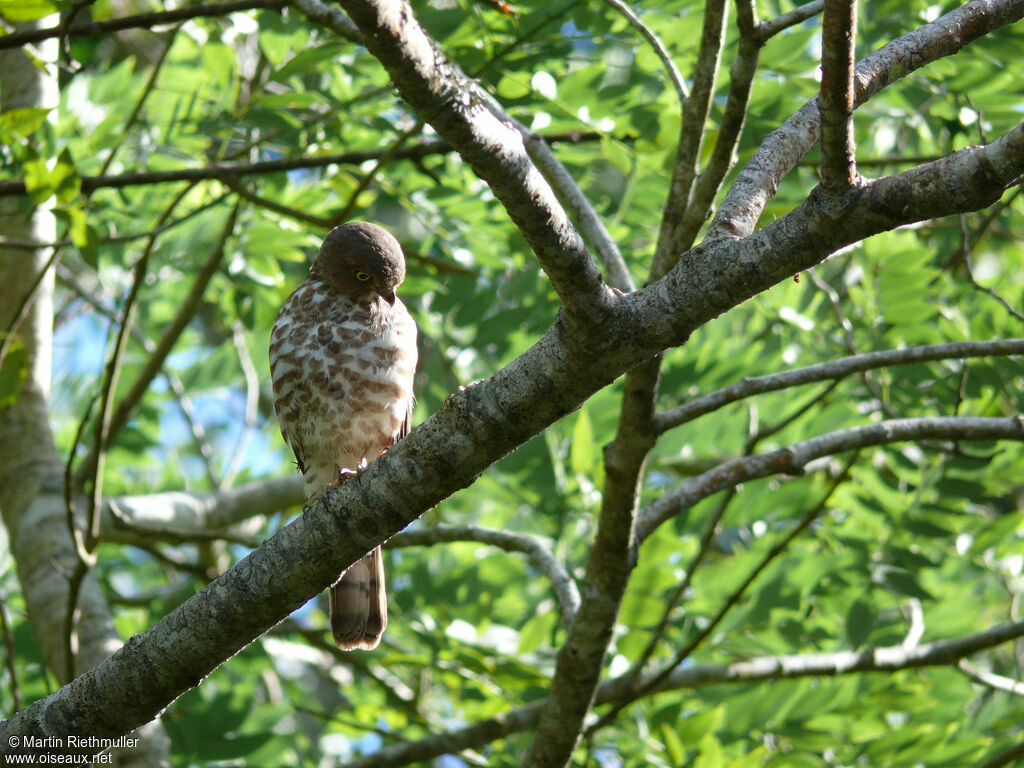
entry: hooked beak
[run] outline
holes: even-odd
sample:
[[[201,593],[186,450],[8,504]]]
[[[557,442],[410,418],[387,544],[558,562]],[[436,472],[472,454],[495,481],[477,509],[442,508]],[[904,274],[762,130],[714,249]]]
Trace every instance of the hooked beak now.
[[[393,289],[385,292],[381,292],[381,297],[391,306],[393,306],[396,300],[396,295]]]

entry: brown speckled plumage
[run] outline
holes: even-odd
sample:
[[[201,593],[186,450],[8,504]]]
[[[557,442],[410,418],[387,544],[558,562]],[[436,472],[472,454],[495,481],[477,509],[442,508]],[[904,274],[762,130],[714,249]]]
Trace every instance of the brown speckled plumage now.
[[[404,279],[405,264],[399,243],[385,230],[373,224],[354,222],[337,227],[328,234],[307,279],[292,294],[280,312],[272,332],[269,355],[276,410],[285,441],[292,448],[304,477],[307,503],[315,501],[328,486],[338,481],[340,470],[358,471],[407,432],[413,397],[412,384],[417,359],[415,322],[393,292]],[[376,648],[388,620],[383,565],[379,548],[344,572],[331,590],[331,622],[335,641],[342,649]]]

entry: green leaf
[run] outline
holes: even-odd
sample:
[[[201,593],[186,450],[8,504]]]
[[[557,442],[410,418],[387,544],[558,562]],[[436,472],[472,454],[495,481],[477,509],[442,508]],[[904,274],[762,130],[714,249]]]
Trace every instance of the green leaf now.
[[[1020,530],[1024,529],[1024,510],[1003,515],[992,522],[982,527],[975,536],[971,546],[971,552],[976,555],[983,553],[988,549],[1007,540]]]
[[[697,758],[694,762],[694,768],[721,768],[723,764],[723,756],[721,746],[718,740],[713,733],[708,733],[701,740],[699,753]]]
[[[499,82],[497,88],[497,93],[500,98],[509,100],[522,98],[530,94],[531,90],[529,79],[518,75],[505,75]]]
[[[12,22],[25,22],[37,20],[57,12],[57,6],[48,0],[0,0],[0,15]]]
[[[533,616],[524,625],[519,633],[519,643],[518,652],[520,656],[532,653],[538,649],[541,645],[549,640],[558,620],[558,614],[553,609]]]
[[[54,193],[54,188],[51,181],[51,177],[45,159],[36,157],[28,160],[23,164],[24,181],[28,192],[37,204],[41,204],[47,201]]]
[[[323,61],[333,59],[350,50],[352,44],[347,43],[328,43],[312,48],[303,50],[283,65],[274,75],[273,80],[284,81],[291,77],[317,71]]]
[[[87,214],[81,205],[73,205],[64,210],[68,218],[68,234],[72,242],[82,254],[83,258],[93,269],[97,269],[97,254],[96,243],[97,239],[95,231],[89,224]]]
[[[662,723],[660,729],[662,740],[672,764],[679,766],[684,764],[686,751],[682,741],[674,729],[667,723]]]
[[[10,110],[0,114],[0,142],[8,144],[29,137],[43,125],[51,111],[49,108],[37,107],[27,107]]]
[[[874,581],[889,590],[898,594],[925,600],[935,600],[934,596],[921,586],[916,575],[904,569],[888,565],[879,565],[875,569],[872,577]]]
[[[51,175],[50,183],[54,190],[59,203],[68,203],[79,195],[81,188],[81,180],[76,168],[69,149],[65,147],[60,154]]]
[[[720,707],[703,710],[683,719],[676,727],[676,731],[684,744],[689,746],[701,742],[717,728],[724,714],[724,710]]]
[[[846,636],[852,648],[859,648],[865,643],[873,627],[875,616],[875,611],[872,605],[864,600],[857,600],[851,607],[846,618]]]
[[[573,431],[570,452],[570,466],[574,474],[585,477],[590,477],[596,468],[599,452],[596,447],[593,427],[590,421],[587,407],[583,407],[579,411]]]

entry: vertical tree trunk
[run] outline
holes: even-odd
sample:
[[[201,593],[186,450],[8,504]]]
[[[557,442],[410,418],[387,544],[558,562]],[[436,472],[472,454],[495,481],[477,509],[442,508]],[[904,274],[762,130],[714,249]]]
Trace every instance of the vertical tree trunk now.
[[[54,272],[49,248],[30,249],[2,247],[0,251],[0,333],[12,332],[8,350],[20,345],[27,352],[28,364],[22,388],[14,404],[0,411],[0,513],[6,526],[30,620],[49,665],[63,684],[93,666],[121,646],[100,584],[90,575],[85,578],[79,598],[79,645],[73,669],[67,669],[65,619],[68,602],[68,579],[77,558],[67,522],[64,500],[64,463],[56,447],[48,420],[52,357]],[[59,99],[56,79],[36,66],[20,49],[0,51],[0,71],[4,72],[0,96],[0,112],[41,106],[55,111]],[[55,240],[55,219],[50,201],[31,209],[28,198],[0,198],[0,232],[11,241],[49,243]],[[138,748],[117,755],[120,766],[169,766],[169,743],[158,722],[137,730]],[[47,61],[55,61],[56,47],[52,39],[38,47]]]

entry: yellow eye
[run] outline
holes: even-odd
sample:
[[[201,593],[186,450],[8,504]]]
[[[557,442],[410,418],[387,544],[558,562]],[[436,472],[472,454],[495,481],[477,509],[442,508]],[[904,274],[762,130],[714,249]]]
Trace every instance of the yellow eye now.
[[[354,274],[355,278],[362,282],[370,281],[371,277],[367,272],[363,271],[356,271]]]

